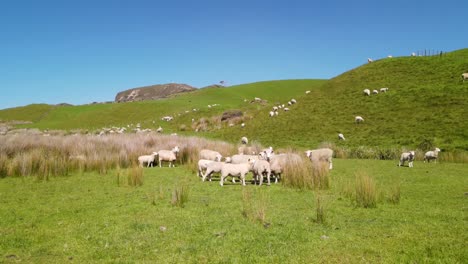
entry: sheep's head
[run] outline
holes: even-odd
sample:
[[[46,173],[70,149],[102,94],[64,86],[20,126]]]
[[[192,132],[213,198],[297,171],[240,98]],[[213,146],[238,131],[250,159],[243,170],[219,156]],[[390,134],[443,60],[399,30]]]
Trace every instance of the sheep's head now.
[[[306,150],[308,151],[305,151],[306,156],[310,158],[311,154],[312,151],[310,150]]]
[[[216,155],[215,160],[216,161],[220,162],[222,158],[222,155]]]
[[[436,147],[435,150],[435,152],[440,152],[441,150],[440,149]]]
[[[175,147],[171,150],[175,153],[178,153],[180,150],[178,146]]]
[[[231,161],[231,157],[225,157],[225,162],[227,163],[231,163],[232,159]]]

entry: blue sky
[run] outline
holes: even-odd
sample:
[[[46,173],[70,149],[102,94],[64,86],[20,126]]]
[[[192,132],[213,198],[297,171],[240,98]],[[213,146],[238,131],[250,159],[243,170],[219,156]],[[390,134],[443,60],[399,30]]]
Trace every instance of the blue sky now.
[[[468,47],[468,37],[466,33],[467,13],[460,1],[337,1],[289,0],[285,1],[263,0],[210,1],[200,0],[144,1],[140,0],[118,1],[81,0],[77,1],[37,1],[5,0],[0,3],[0,109],[36,103],[62,103],[83,104],[95,101],[112,101],[117,92],[134,87],[172,82],[184,83],[197,87],[203,87],[224,80],[229,85],[268,80],[310,78],[330,78],[365,63],[368,57],[376,59],[388,56],[407,56],[412,52],[426,49],[449,51]]]

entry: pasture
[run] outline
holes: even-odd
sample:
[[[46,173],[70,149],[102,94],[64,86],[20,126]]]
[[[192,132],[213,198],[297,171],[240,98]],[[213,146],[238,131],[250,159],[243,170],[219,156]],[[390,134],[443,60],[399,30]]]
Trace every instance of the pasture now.
[[[466,209],[468,168],[466,164],[448,163],[426,164],[416,160],[414,168],[396,167],[397,160],[355,160],[334,159],[334,169],[330,172],[331,184],[328,190],[299,190],[285,187],[279,184],[268,187],[227,183],[222,188],[216,179],[212,182],[202,182],[188,167],[164,168],[143,168],[142,186],[128,184],[128,169],[115,169],[103,174],[92,172],[75,172],[67,176],[50,177],[46,181],[32,176],[0,178],[0,242],[1,262],[58,263],[71,262],[82,263],[93,262],[116,263],[139,262],[166,263],[404,263],[464,263],[468,257],[466,246]],[[364,174],[374,180],[376,188],[377,206],[373,208],[362,208],[354,201],[356,178]],[[172,205],[174,190],[182,187],[188,199],[181,207]],[[317,220],[317,200],[322,208],[323,223]],[[393,195],[398,195],[398,199],[389,199]]]

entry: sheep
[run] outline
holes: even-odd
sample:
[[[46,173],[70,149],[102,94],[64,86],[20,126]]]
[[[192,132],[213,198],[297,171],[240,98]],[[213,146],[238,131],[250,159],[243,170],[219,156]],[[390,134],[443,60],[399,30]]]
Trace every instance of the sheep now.
[[[259,154],[259,158],[263,159],[268,161],[272,156],[274,153],[273,149],[270,145],[270,147],[262,150]]]
[[[278,107],[277,106],[273,106],[272,110],[273,108],[273,111],[278,111]]]
[[[275,112],[271,111],[269,113],[270,118],[271,116],[272,118],[275,114]]]
[[[251,146],[241,145],[243,146],[238,147],[238,154],[256,154],[257,148],[256,148],[252,146]]]
[[[251,169],[253,173],[255,185],[257,182],[261,186],[263,182],[263,177],[266,176],[267,178],[268,184],[267,184],[269,187],[270,183],[270,179],[271,171],[270,164],[267,160],[262,160],[250,159],[249,162],[251,165]]]
[[[156,156],[158,156],[158,152],[154,152],[150,155],[143,155],[138,157],[138,159],[140,167],[144,167],[145,162],[147,165],[147,167],[153,167],[153,166],[155,162]]]
[[[468,73],[463,73],[462,76],[463,83],[465,80],[468,80]]]
[[[255,96],[254,101],[259,102],[263,101],[262,100],[261,98],[256,97]]]
[[[292,99],[290,100],[291,104],[295,104],[298,102],[294,99]]]
[[[338,134],[338,139],[341,140],[345,141],[345,138],[343,134],[341,133]]]
[[[241,123],[241,127],[244,128],[245,127],[245,123]]]
[[[384,88],[380,88],[380,92],[382,92],[386,93],[387,92],[389,88],[385,87]]]
[[[359,124],[359,123],[364,122],[364,119],[360,116],[356,116],[355,118],[355,122]]]
[[[324,161],[329,163],[329,169],[331,170],[333,167],[332,158],[333,154],[333,150],[328,148],[320,148],[322,149],[309,150],[305,151],[307,157],[313,162],[315,162]]]
[[[288,104],[290,107],[293,103],[290,101],[288,101],[287,105]]]
[[[306,93],[304,94],[308,94],[312,91],[308,90],[304,92]]]
[[[162,133],[163,131],[163,129],[160,125],[159,128],[155,131],[158,133]]]
[[[212,173],[217,173],[221,172],[222,165],[226,163],[225,162],[211,161],[211,162],[206,164],[206,170],[204,174],[202,174],[202,181],[205,181],[206,177],[209,177],[209,181],[211,181],[211,177]]]
[[[158,151],[158,155],[159,167],[162,167],[162,161],[168,161],[169,163],[169,167],[175,167],[175,164],[172,163],[177,159],[177,155],[179,151],[179,147],[177,146],[170,150],[160,150]]]
[[[236,154],[231,157],[231,159],[230,163],[235,164],[247,163],[249,160],[250,159],[254,160],[255,159],[259,159],[259,156],[255,155],[248,155],[240,154]]]
[[[285,166],[289,163],[294,161],[298,161],[302,160],[300,156],[294,153],[286,153],[284,154],[272,155],[269,161],[270,162],[270,166],[271,174],[275,176],[275,185],[281,177],[281,175],[283,172]]]
[[[379,92],[379,91],[374,89],[372,92],[374,94],[378,94]]]
[[[285,111],[289,111],[290,109],[286,107],[282,109]]]
[[[368,89],[364,89],[363,91],[364,95],[369,96],[370,96],[370,90]]]
[[[239,177],[243,186],[245,186],[245,176],[251,169],[251,163],[247,163],[235,164],[226,163],[222,165],[221,170],[221,174],[220,185],[223,186],[224,180],[227,176]]]
[[[415,51],[414,53],[413,51],[411,54],[412,57],[415,57],[416,55]]]
[[[221,161],[222,157],[222,156],[219,152],[207,149],[201,149],[199,155],[200,159],[210,160],[215,161]]]
[[[198,162],[198,167],[197,176],[202,177],[203,177],[204,173],[203,174],[203,170],[206,170],[208,165],[213,162],[215,162],[212,160],[200,159]]]
[[[393,56],[391,55],[386,56],[389,58],[393,58]]]
[[[160,119],[164,121],[169,121],[173,120],[173,117],[171,116],[165,116]],[[138,128],[138,125],[137,126]]]
[[[426,152],[424,158],[424,162],[430,162],[430,160],[434,159],[434,162],[436,162],[438,157],[438,154],[441,150],[439,148],[435,148],[435,150],[434,151],[430,151]]]
[[[404,166],[404,162],[407,161],[408,161],[408,167],[413,167],[413,163],[415,156],[415,151],[408,151],[410,152],[405,152],[401,154],[400,159],[398,165],[399,166]]]
[[[247,136],[246,138],[245,136],[241,138],[241,143],[245,145],[249,143],[247,142],[249,142]]]
[[[368,63],[372,63],[373,61],[374,60],[370,58],[366,59],[368,60]]]
[[[275,116],[278,116],[279,113],[276,111],[274,112]]]

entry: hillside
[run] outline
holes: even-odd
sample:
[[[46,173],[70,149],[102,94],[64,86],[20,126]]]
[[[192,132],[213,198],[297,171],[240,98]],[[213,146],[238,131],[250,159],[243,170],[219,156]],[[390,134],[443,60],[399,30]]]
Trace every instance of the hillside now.
[[[185,84],[169,83],[170,84],[165,84],[148,86],[135,88],[126,90],[118,93],[115,97],[115,102],[129,102],[147,100],[151,100],[163,98],[166,98],[174,94],[188,92],[196,90],[196,88]]]

